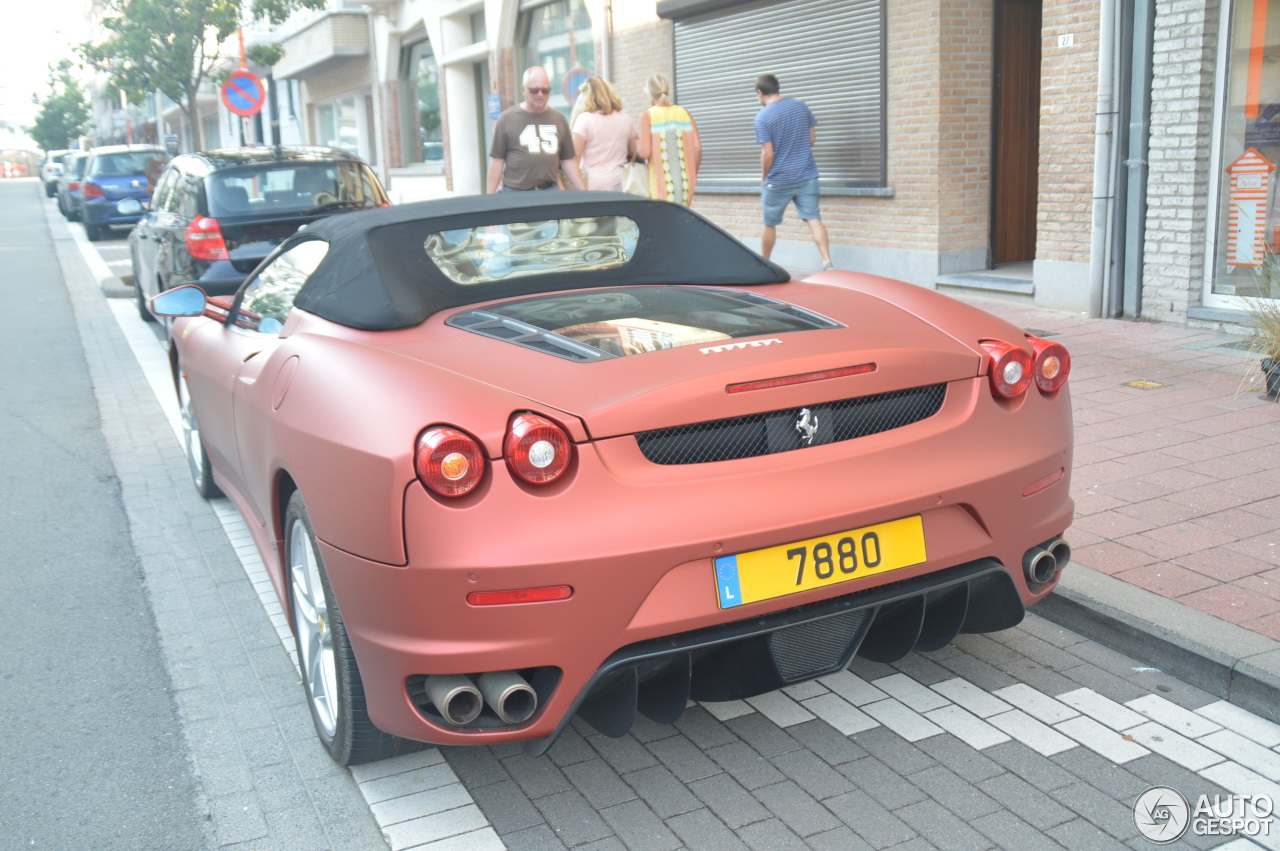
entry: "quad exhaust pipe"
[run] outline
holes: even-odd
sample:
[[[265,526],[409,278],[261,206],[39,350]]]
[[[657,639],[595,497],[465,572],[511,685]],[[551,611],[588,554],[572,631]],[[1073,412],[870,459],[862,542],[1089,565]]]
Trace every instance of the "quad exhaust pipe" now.
[[[1028,582],[1033,588],[1050,582],[1070,561],[1071,553],[1070,547],[1066,541],[1060,537],[1056,537],[1029,549],[1024,555],[1023,562],[1024,574]]]
[[[478,718],[486,704],[506,724],[518,724],[528,720],[536,712],[538,701],[537,694],[525,679],[514,671],[485,672],[478,677],[478,687],[471,677],[464,675],[430,675],[425,680],[426,694],[447,724],[457,727],[467,726]]]

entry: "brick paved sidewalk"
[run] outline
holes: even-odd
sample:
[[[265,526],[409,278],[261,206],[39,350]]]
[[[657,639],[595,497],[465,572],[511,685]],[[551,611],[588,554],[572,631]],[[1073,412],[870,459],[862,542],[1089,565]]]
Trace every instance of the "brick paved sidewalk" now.
[[[1280,406],[1264,398],[1261,374],[1253,357],[1232,345],[1240,340],[1219,332],[1112,319],[1095,319],[989,298],[965,297],[966,301],[1065,344],[1073,358],[1071,383],[1076,439],[1072,490],[1077,504],[1076,520],[1067,537],[1073,547],[1073,561],[1270,638],[1280,640]]]

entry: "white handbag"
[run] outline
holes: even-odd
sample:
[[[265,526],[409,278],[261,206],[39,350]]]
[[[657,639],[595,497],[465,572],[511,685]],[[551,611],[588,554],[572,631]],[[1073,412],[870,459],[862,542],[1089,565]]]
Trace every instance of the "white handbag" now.
[[[623,168],[622,191],[648,198],[650,194],[648,167],[644,160],[626,162]]]

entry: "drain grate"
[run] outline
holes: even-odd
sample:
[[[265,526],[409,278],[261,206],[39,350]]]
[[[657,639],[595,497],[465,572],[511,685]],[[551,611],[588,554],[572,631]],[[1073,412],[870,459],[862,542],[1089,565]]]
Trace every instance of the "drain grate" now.
[[[1130,387],[1143,390],[1152,390],[1172,386],[1171,384],[1144,379],[1139,379],[1122,384],[1122,386]]]

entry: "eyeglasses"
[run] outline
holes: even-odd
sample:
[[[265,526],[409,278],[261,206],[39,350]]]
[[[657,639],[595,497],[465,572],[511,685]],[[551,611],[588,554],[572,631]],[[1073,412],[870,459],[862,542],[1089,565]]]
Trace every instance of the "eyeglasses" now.
[[[525,87],[526,91],[532,94],[548,95],[551,90],[549,87]]]

